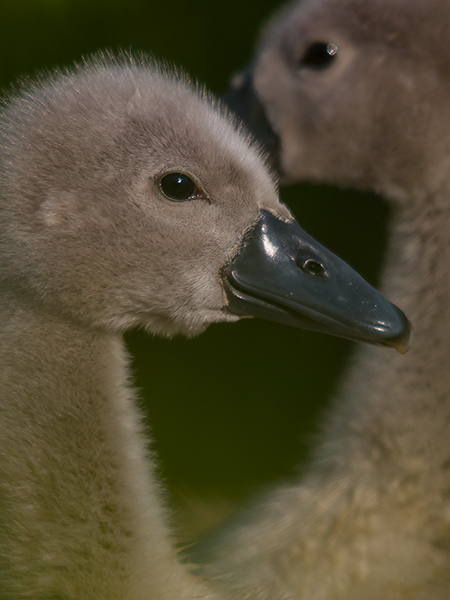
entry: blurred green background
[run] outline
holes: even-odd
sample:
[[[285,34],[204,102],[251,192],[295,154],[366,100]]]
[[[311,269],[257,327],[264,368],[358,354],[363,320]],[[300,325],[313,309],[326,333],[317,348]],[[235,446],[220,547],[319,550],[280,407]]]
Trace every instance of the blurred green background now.
[[[129,333],[127,341],[134,360],[134,378],[141,391],[142,403],[153,433],[154,445],[169,492],[168,501],[173,505],[188,537],[228,511],[229,503],[238,503],[261,487],[292,475],[305,460],[318,428],[319,419],[329,401],[355,344],[334,338],[255,320],[247,320],[236,324],[212,326],[206,333],[194,340],[175,339],[169,341],[149,337],[139,332]],[[225,2],[164,0],[0,0],[0,83],[3,88],[20,76],[56,66],[66,65],[82,56],[103,48],[142,50],[186,68],[188,72],[219,94],[226,88],[228,77],[250,58],[253,42],[262,23],[281,4],[275,0],[229,0]],[[282,196],[307,230],[346,259],[372,282],[376,284],[385,241],[387,210],[377,197],[329,188],[301,185],[282,190]]]

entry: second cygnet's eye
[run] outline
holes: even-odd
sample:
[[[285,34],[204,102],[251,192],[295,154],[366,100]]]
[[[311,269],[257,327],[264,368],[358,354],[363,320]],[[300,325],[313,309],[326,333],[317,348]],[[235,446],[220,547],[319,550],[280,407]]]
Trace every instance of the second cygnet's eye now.
[[[198,197],[200,193],[196,184],[191,177],[181,172],[172,172],[165,175],[159,179],[159,186],[163,194],[168,198],[175,201],[183,201]]]
[[[338,48],[335,44],[322,42],[315,42],[308,47],[304,53],[300,61],[300,66],[304,66],[316,69],[322,69],[329,66],[333,62],[336,57],[338,52]]]

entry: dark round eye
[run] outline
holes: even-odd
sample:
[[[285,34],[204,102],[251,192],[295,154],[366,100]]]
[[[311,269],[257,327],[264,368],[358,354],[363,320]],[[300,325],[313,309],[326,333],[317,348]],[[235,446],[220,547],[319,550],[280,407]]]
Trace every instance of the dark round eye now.
[[[183,201],[198,196],[198,189],[194,181],[186,174],[179,172],[173,172],[165,175],[160,179],[159,184],[161,190],[165,196],[172,200],[179,201]]]
[[[322,264],[312,259],[307,259],[309,260],[306,260],[302,267],[304,271],[305,271],[309,274],[315,276],[320,276],[324,275],[325,271],[325,270]]]
[[[307,48],[300,62],[301,65],[316,69],[322,69],[329,66],[333,62],[336,57],[338,52],[338,48],[334,43],[315,42]]]

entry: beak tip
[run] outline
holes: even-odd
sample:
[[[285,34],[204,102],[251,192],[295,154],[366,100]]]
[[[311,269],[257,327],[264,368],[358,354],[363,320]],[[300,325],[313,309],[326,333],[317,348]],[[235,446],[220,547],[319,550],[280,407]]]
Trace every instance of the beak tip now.
[[[410,322],[402,311],[396,306],[391,303],[391,315],[388,321],[380,324],[380,344],[384,346],[389,346],[393,348],[403,355],[409,351],[413,341],[413,328]]]
[[[414,335],[413,333],[413,329],[410,324],[409,327],[404,334],[395,340],[392,345],[399,353],[403,355],[408,352],[412,344]]]

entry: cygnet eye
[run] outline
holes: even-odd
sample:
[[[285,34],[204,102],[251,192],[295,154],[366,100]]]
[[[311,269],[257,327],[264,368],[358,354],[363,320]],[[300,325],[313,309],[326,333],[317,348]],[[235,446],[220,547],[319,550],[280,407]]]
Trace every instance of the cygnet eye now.
[[[316,69],[322,69],[329,66],[333,62],[336,57],[338,52],[338,48],[334,43],[315,42],[308,47],[305,52],[300,61],[300,65]]]
[[[189,176],[181,172],[172,172],[165,175],[159,179],[159,186],[163,194],[168,198],[175,201],[184,201],[189,199],[198,197],[200,193],[196,184]]]

